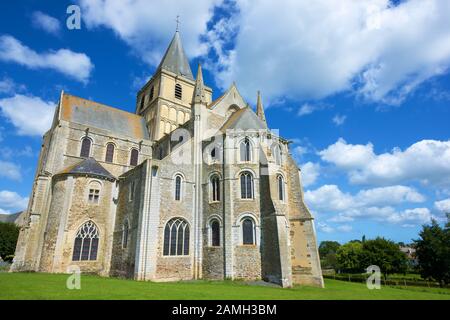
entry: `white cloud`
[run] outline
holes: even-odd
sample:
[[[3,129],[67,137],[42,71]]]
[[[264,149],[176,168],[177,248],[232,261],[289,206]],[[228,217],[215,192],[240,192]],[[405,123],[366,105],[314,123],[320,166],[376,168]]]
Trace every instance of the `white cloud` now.
[[[315,183],[320,173],[320,165],[315,163],[309,162],[306,163],[300,166],[301,170],[302,183],[304,187],[309,186]]]
[[[354,195],[342,192],[336,185],[325,185],[313,191],[309,190],[305,192],[305,202],[314,210],[322,214],[327,214],[332,216],[328,221],[335,222],[349,222],[354,220],[367,218],[379,221],[384,221],[395,224],[414,223],[423,223],[427,222],[433,217],[429,209],[425,208],[417,208],[398,211],[391,206],[407,203],[420,203],[425,201],[425,197],[412,188],[400,185],[387,187],[362,190]]]
[[[147,62],[155,66],[159,63],[164,51],[175,31],[175,19],[178,14],[181,18],[181,24],[180,29],[187,54],[192,58],[207,53],[207,45],[200,40],[200,36],[206,34],[208,22],[212,16],[214,7],[222,1],[216,0],[180,1],[172,0],[159,1],[137,0],[125,0],[121,1],[111,0],[78,0],[82,10],[82,17],[88,28],[104,27],[113,30],[115,34],[133,48],[136,53]]]
[[[331,106],[324,104],[316,104],[304,103],[299,109],[297,113],[298,116],[303,116],[308,115],[314,112],[323,110],[329,108],[331,108]]]
[[[305,99],[317,99],[347,90],[351,90],[368,99],[395,104],[399,103],[423,81],[446,72],[450,62],[450,2],[439,0],[406,0],[395,6],[389,0],[295,1],[285,1],[277,6],[270,0],[258,1],[257,5],[247,0],[236,0],[240,14],[233,16],[228,22],[239,27],[234,47],[227,51],[223,48],[230,44],[225,40],[221,50],[215,50],[221,56],[219,62],[223,71],[216,76],[216,82],[225,88],[236,79],[242,92],[250,98],[260,87],[269,101],[282,96]]]
[[[58,35],[61,29],[61,26],[59,20],[44,13],[40,11],[37,11],[32,14],[32,22],[34,26],[54,35]]]
[[[320,231],[327,233],[331,233],[335,231],[335,229],[327,224],[325,223],[318,222],[318,227]]]
[[[333,122],[336,126],[340,126],[343,125],[347,118],[347,116],[345,115],[340,115],[338,114],[334,116],[332,120]]]
[[[0,160],[0,177],[3,177],[8,178],[12,180],[20,181],[22,178],[21,171],[20,167],[16,164],[11,162],[5,161]]]
[[[435,208],[445,213],[450,213],[450,198],[448,199],[443,200],[439,201],[436,201],[434,204]]]
[[[91,62],[90,58],[85,53],[77,53],[67,49],[60,49],[56,51],[51,51],[44,53],[39,53],[24,45],[18,40],[11,36],[7,35],[0,36],[0,60],[8,62],[14,62],[32,69],[52,69],[84,83],[87,83],[94,65]]]
[[[27,206],[28,204],[28,197],[23,197],[18,194],[18,193],[6,190],[0,190],[0,210],[3,210],[5,212],[11,212],[9,210],[24,210]],[[7,211],[3,208],[7,208],[10,209]]]
[[[323,161],[329,162],[334,164],[339,168],[347,170],[350,182],[356,184],[386,184],[401,183],[409,181],[419,181],[424,184],[443,185],[448,185],[450,182],[450,141],[424,140],[418,142],[403,150],[396,148],[389,152],[377,155],[374,152],[372,143],[365,145],[356,145],[348,144],[344,139],[339,139],[336,143],[319,152]]]
[[[8,98],[0,99],[0,107],[1,115],[8,119],[14,126],[16,128],[19,135],[38,136],[42,136],[46,131],[50,129],[56,104],[49,101],[44,101],[38,97],[33,97],[16,94],[15,96]]]
[[[341,225],[336,228],[338,231],[345,232],[349,232],[353,230],[351,229],[353,229],[351,225]]]

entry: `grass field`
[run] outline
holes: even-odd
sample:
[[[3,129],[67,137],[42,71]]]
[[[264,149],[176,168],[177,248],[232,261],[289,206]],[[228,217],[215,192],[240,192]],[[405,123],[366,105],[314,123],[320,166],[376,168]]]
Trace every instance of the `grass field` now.
[[[159,299],[215,299],[219,300],[246,299],[262,300],[267,299],[292,299],[301,300],[322,299],[354,300],[363,299],[367,300],[384,299],[404,300],[409,299],[441,299],[450,300],[450,289],[420,288],[383,287],[379,290],[368,290],[364,284],[347,282],[329,279],[325,280],[326,289],[303,286],[298,286],[291,289],[284,289],[276,287],[253,285],[244,282],[234,281],[194,281],[166,283],[145,282],[81,275],[81,290],[70,290],[66,288],[67,275],[55,274],[25,273],[0,273],[0,300],[11,299]]]

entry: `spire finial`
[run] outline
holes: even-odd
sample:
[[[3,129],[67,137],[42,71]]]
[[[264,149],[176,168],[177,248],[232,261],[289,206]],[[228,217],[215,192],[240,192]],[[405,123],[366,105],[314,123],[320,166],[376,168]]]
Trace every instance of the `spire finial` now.
[[[259,90],[257,92],[257,112],[256,110],[257,115],[260,119],[261,120],[265,123],[266,123],[266,120],[264,110],[262,103],[261,94]]]
[[[176,21],[176,32],[179,32],[180,18],[179,20],[180,16],[178,15],[177,14]]]

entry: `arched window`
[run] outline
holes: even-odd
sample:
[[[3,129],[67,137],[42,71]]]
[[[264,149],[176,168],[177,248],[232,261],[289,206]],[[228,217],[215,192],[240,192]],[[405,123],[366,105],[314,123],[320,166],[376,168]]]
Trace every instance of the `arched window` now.
[[[130,155],[130,165],[132,166],[136,166],[138,164],[138,160],[139,152],[137,149],[132,149]]]
[[[98,247],[99,239],[99,235],[98,230],[96,226],[93,221],[87,221],[77,232],[74,244],[73,255],[72,260],[77,261],[96,260],[97,258]]]
[[[163,255],[170,256],[189,255],[189,226],[185,220],[180,218],[174,218],[169,221],[166,225],[164,231],[164,244]]]
[[[122,236],[122,248],[127,248],[128,241],[129,229],[129,223],[127,219],[126,218],[123,225]]]
[[[176,201],[180,201],[181,200],[182,184],[182,177],[179,175],[178,174],[175,178],[175,185],[174,196]]]
[[[210,224],[211,240],[211,245],[214,246],[220,246],[220,224],[218,220],[217,219],[213,219]]]
[[[273,149],[274,156],[275,162],[277,165],[281,165],[282,163],[282,155],[280,146],[277,144]]]
[[[255,229],[253,220],[250,218],[246,218],[242,221],[243,243],[245,245],[254,245],[255,243]]]
[[[215,175],[211,177],[211,191],[212,201],[220,201],[220,180],[219,176]]]
[[[180,99],[181,101],[182,97],[182,88],[180,84],[176,84],[175,87],[175,98]]]
[[[87,138],[83,138],[82,142],[81,147],[80,157],[88,158],[90,155],[91,144],[91,140],[90,139],[86,137]]]
[[[253,176],[251,172],[246,171],[242,173],[241,173],[240,177],[241,195],[241,199],[252,199],[253,197],[253,189],[254,185],[253,180]]]
[[[250,142],[248,138],[246,138],[241,142],[240,147],[240,160],[244,162],[252,161],[251,160],[251,146]]]
[[[216,159],[216,147],[212,148],[210,155],[212,160]]]
[[[279,199],[280,201],[284,201],[285,199],[284,182],[284,180],[282,176],[280,175],[277,176],[277,181],[278,189]]]
[[[114,152],[115,148],[113,143],[108,143],[106,147],[105,163],[106,162],[112,163],[114,158]]]
[[[154,86],[152,86],[150,90],[149,97],[149,101],[151,101],[153,99],[154,95]]]

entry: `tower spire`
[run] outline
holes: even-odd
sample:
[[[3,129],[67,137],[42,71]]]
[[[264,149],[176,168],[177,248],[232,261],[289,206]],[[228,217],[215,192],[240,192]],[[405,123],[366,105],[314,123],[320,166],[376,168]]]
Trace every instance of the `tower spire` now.
[[[266,119],[262,102],[260,90],[259,92],[258,90],[257,95],[257,108],[256,113],[259,118],[267,125]]]
[[[205,88],[204,85],[202,71],[201,65],[199,62],[198,67],[197,76],[196,78],[194,92],[193,103],[195,104],[199,103],[200,104],[206,104]]]

